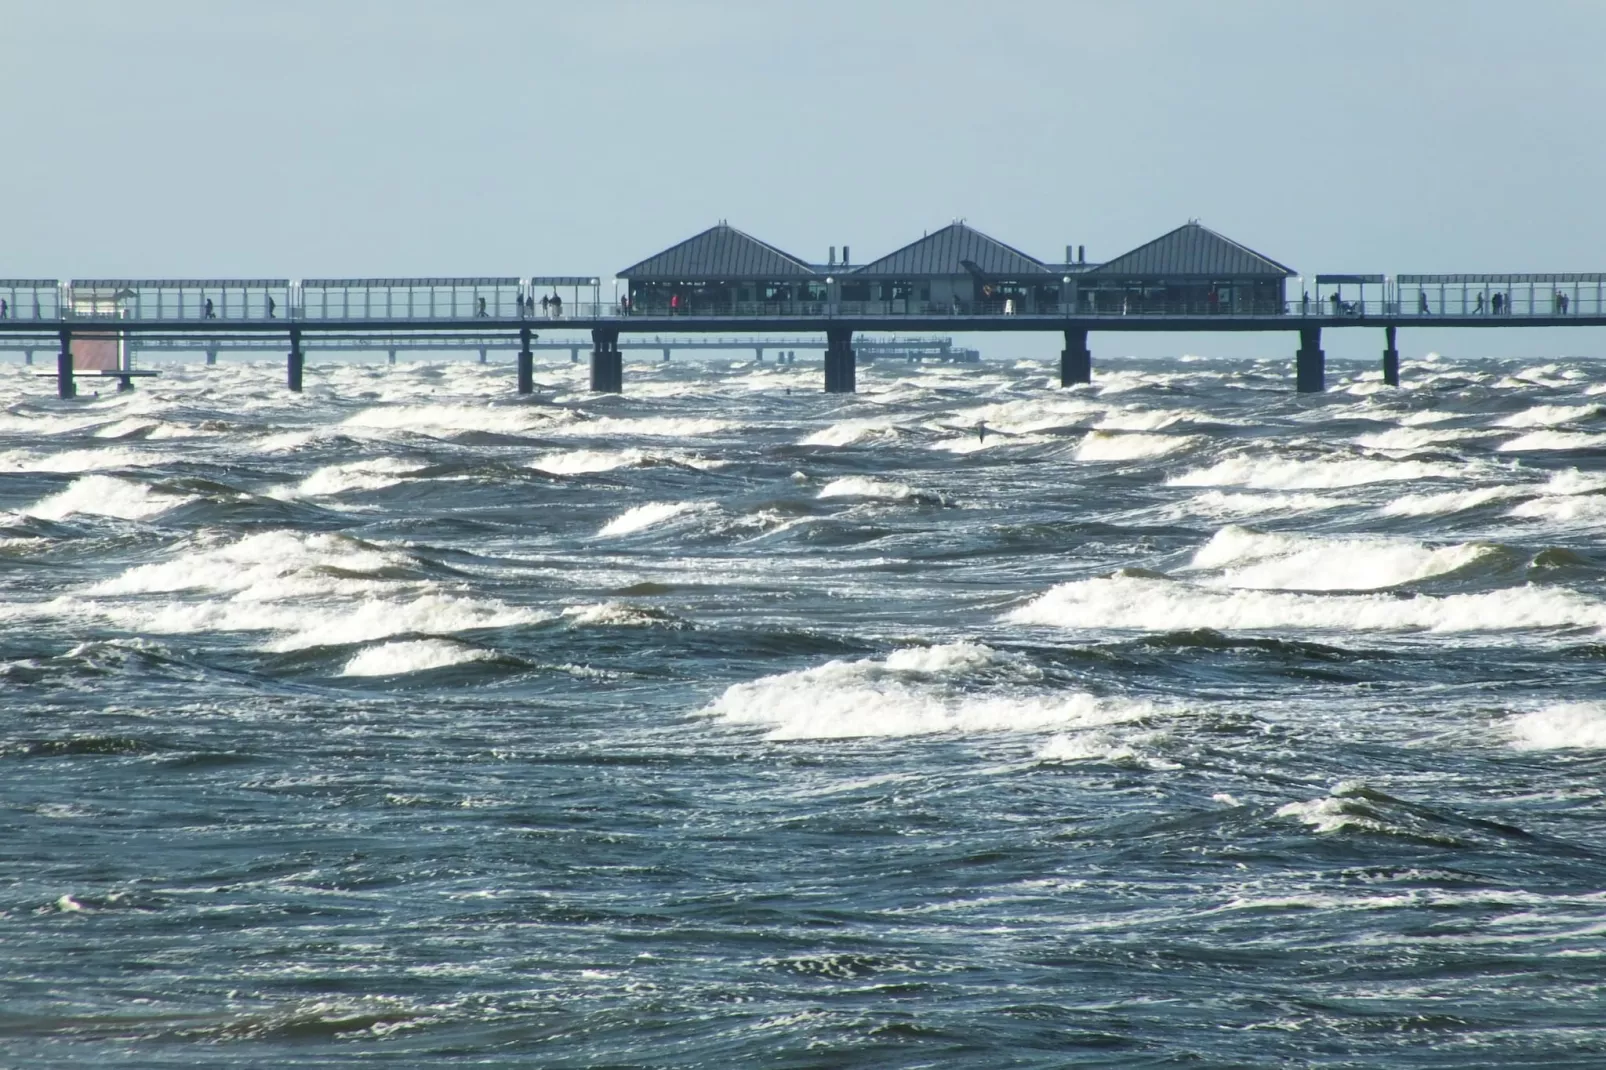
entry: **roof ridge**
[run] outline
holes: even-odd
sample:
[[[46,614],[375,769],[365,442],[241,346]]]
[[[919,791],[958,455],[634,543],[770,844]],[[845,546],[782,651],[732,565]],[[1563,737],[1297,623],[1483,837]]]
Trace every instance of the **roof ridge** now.
[[[994,237],[971,226],[963,220],[956,220],[858,267],[850,269],[849,274],[869,273],[873,269],[921,246],[934,244],[951,232],[958,231],[966,235],[970,235],[990,246],[1020,259],[1040,271],[1048,272],[1044,262]]]
[[[637,273],[648,274],[642,270],[655,262],[672,261],[676,255],[681,253],[698,242],[736,239],[779,259],[789,268],[787,274],[817,274],[813,267],[805,261],[722,220],[716,224],[640,260],[616,273],[616,277],[625,277]]]
[[[1119,255],[1093,269],[1089,274],[1118,275],[1133,272],[1136,263],[1149,253],[1185,231],[1196,230],[1212,240],[1255,263],[1289,276],[1297,274],[1292,269],[1240,242],[1216,231],[1191,218],[1185,223]],[[1198,274],[1191,271],[1164,271],[1159,274]]]

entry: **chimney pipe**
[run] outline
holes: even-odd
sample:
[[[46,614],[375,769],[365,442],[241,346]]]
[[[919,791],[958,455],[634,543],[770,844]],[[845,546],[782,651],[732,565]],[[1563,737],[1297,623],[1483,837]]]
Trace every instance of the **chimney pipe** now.
[[[1078,259],[1079,263],[1086,264],[1085,245],[1078,245]]]
[[[1075,248],[1068,243],[1065,247],[1065,263],[1069,264],[1074,262],[1073,253]]]
[[[849,253],[849,247],[845,244],[843,247],[842,264],[845,268],[849,264],[850,260]]]
[[[836,264],[836,248],[834,245],[829,248],[829,265],[834,267]]]

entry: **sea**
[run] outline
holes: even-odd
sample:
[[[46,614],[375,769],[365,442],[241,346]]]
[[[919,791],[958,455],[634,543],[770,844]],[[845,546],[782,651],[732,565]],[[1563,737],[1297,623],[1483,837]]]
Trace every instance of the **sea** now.
[[[127,394],[88,380],[75,402],[14,362],[0,378],[0,1067],[1603,1067],[1606,1049],[1606,373],[1588,359],[1411,359],[1393,390],[1373,365],[1331,364],[1327,394],[1296,395],[1289,362],[1227,355],[1101,363],[1091,385],[1059,389],[1051,360],[861,364],[858,395],[822,394],[820,362],[632,361],[622,397],[590,394],[584,363],[539,363],[534,396],[517,397],[508,362],[312,363],[302,396],[285,391],[283,362],[167,363]]]

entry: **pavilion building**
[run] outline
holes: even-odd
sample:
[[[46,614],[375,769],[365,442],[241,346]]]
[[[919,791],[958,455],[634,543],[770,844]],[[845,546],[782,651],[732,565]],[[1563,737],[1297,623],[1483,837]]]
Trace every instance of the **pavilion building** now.
[[[1286,310],[1286,280],[1296,274],[1293,270],[1193,221],[1073,278],[1075,311],[1087,313],[1165,313],[1199,315],[1217,313],[1283,314]]]
[[[825,277],[809,264],[723,222],[617,273],[618,278],[627,281],[630,308],[639,313],[706,315],[819,314],[828,298]]]
[[[963,223],[959,220],[876,260],[851,270],[840,279],[840,300],[844,311],[866,314],[1052,312],[1058,309],[1061,293],[1061,279],[1042,262]]]

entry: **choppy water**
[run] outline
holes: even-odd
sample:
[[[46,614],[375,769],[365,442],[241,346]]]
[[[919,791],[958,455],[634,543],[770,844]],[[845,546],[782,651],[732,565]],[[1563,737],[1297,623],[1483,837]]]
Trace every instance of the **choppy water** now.
[[[0,371],[0,807],[0,1061],[8,1065],[285,1066],[354,1061],[556,1066],[1600,1066],[1606,1050],[1606,587],[1606,390],[1597,365],[1428,361],[1396,392],[1367,375],[1314,398],[1293,395],[1286,365],[1186,361],[1101,368],[1092,388],[1052,389],[1042,364],[871,368],[856,398],[821,396],[818,367],[630,365],[624,398],[585,395],[579,366],[540,367],[541,397],[513,400],[510,369],[463,364],[313,367],[304,398],[285,394],[278,365],[173,368],[132,395],[60,404],[15,366]]]

